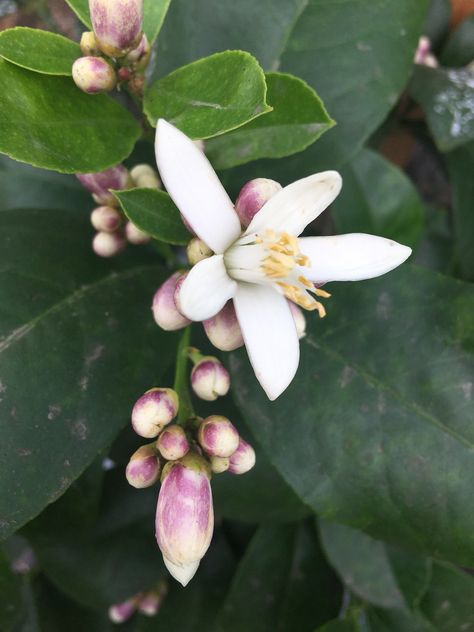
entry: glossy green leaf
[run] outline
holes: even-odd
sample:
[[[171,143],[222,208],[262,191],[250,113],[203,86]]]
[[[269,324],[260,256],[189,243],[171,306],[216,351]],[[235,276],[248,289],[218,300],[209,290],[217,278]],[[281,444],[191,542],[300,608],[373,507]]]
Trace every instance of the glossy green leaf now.
[[[99,171],[119,163],[131,153],[134,144],[140,134],[140,127],[131,114],[106,95],[87,95],[79,90],[69,78],[48,76],[28,71],[2,59],[0,63],[0,81],[2,88],[0,95],[0,151],[17,160],[41,167],[67,173]]]
[[[422,29],[422,33],[430,38],[436,47],[445,36],[449,29],[452,9],[451,0],[430,0],[429,7]]]
[[[467,69],[453,69],[431,68],[423,66],[416,66],[410,89],[412,96],[422,106],[435,141],[440,151],[445,152],[450,151],[474,139],[474,71]]]
[[[90,19],[89,10],[89,4],[88,0],[66,0],[67,3],[82,22],[90,30],[92,30],[92,24]]]
[[[440,62],[443,66],[456,67],[456,68],[468,65],[474,58],[474,16],[471,15],[464,20],[448,38],[442,50],[440,57]]]
[[[0,32],[0,56],[10,62],[32,71],[45,74],[70,76],[72,72],[72,65],[75,60],[82,55],[80,48],[78,44],[63,36],[42,30],[24,27],[18,27]]]
[[[19,621],[22,617],[22,597],[21,593],[22,583],[20,578],[12,573],[9,562],[0,549],[0,627],[4,630],[14,630]]]
[[[474,432],[471,422],[473,411],[474,331],[473,326],[474,292],[471,286],[407,265],[387,276],[370,281],[327,286],[333,295],[327,307],[328,315],[323,321],[308,316],[308,335],[302,340],[300,368],[290,388],[274,403],[268,401],[258,385],[243,352],[231,354],[231,366],[238,405],[273,465],[304,501],[325,518],[359,528],[374,536],[467,565],[474,564],[474,541],[470,478],[474,473]],[[450,510],[447,514],[445,500],[449,498]]]
[[[419,239],[423,223],[424,211],[419,195],[409,179],[400,170],[374,151],[364,148],[341,171],[344,184],[340,194],[331,207],[331,213],[338,233],[355,232],[366,232],[393,239],[413,247]]]
[[[359,632],[358,626],[355,622],[336,619],[329,622],[318,628],[315,632]]]
[[[114,193],[119,200],[123,210],[127,216],[136,226],[156,239],[168,243],[178,245],[186,244],[192,236],[184,225],[179,211],[167,193],[163,191],[154,189],[132,189]]]
[[[265,101],[266,93],[265,76],[256,59],[246,52],[234,50],[220,53],[201,59],[179,69],[150,85],[145,93],[144,108],[150,122],[154,127],[158,118],[164,118],[175,125],[192,138],[208,138],[236,128],[271,110]]]
[[[212,139],[206,143],[206,153],[216,168],[224,169],[261,158],[280,158],[301,151],[318,139],[323,133],[332,127],[334,123],[326,111],[323,104],[313,89],[302,80],[284,73],[266,73],[267,99],[273,111],[227,134]]]

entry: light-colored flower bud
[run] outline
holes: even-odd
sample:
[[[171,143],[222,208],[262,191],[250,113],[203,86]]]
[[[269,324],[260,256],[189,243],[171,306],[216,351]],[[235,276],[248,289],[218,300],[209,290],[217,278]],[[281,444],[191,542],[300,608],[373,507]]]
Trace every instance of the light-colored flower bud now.
[[[127,242],[121,234],[117,233],[98,232],[94,237],[92,246],[95,253],[99,256],[106,258],[112,257],[120,253],[125,247]]]
[[[141,598],[139,602],[138,609],[139,612],[147,616],[154,616],[157,614],[168,591],[168,581],[165,579],[160,582],[156,588],[145,593]]]
[[[211,343],[217,348],[223,351],[232,351],[242,346],[244,342],[232,300],[229,300],[220,312],[210,319],[203,321],[203,325],[206,333]]]
[[[295,323],[297,334],[299,339],[301,339],[305,336],[306,332],[306,320],[302,310],[298,306],[292,302],[288,301],[291,312]]]
[[[38,561],[33,548],[28,545],[26,545],[13,560],[11,563],[11,569],[12,573],[19,575],[26,575],[33,571],[38,565]]]
[[[230,463],[230,457],[223,457],[211,456],[210,461],[211,471],[216,474],[222,473],[228,470]]]
[[[177,414],[179,405],[179,400],[175,391],[169,388],[154,388],[149,390],[137,400],[132,411],[131,420],[134,431],[139,435],[146,438],[153,438],[157,436],[165,426],[171,422]]]
[[[129,52],[126,56],[124,60],[126,64],[131,66],[135,69],[140,70],[144,70],[148,64],[150,58],[151,52],[151,48],[146,34],[143,35],[138,46]]]
[[[206,418],[199,427],[198,434],[198,439],[199,443],[206,453],[211,456],[229,457],[237,450],[239,443],[239,436],[238,432],[230,420],[223,416],[217,415],[213,415]]]
[[[431,42],[429,38],[425,36],[420,36],[418,46],[415,54],[414,63],[416,64],[423,65],[435,68],[439,66],[437,59],[433,54],[431,50]]]
[[[137,601],[136,597],[134,597],[122,603],[111,605],[108,611],[108,615],[111,622],[119,624],[119,623],[123,623],[130,619],[132,615],[133,615],[137,608]]]
[[[138,46],[142,36],[143,8],[143,0],[89,0],[90,15],[94,31],[102,51],[112,57],[122,57],[130,51]]]
[[[186,455],[189,450],[189,443],[185,432],[181,426],[173,424],[162,431],[157,440],[157,447],[163,458],[170,461],[179,459]]]
[[[179,312],[174,299],[177,281],[181,276],[181,272],[176,272],[170,277],[159,287],[154,296],[152,306],[153,315],[156,322],[161,328],[167,331],[173,331],[181,329],[189,325],[191,321],[186,318]]]
[[[83,55],[88,56],[96,56],[100,55],[100,48],[94,33],[93,31],[87,31],[83,32],[80,40],[80,47]]]
[[[175,289],[174,294],[174,302],[179,312],[181,313],[180,308],[180,292],[184,281],[188,274],[188,272],[187,272],[180,274],[176,281]]]
[[[92,94],[111,91],[115,88],[117,81],[117,77],[114,68],[102,57],[86,56],[77,59],[73,64],[72,69],[72,76],[75,83],[81,90],[89,94]]]
[[[200,261],[211,256],[213,252],[203,241],[196,237],[189,241],[186,251],[187,257],[190,265],[194,265]]]
[[[164,562],[172,576],[185,587],[194,575],[211,542],[214,525],[214,519],[210,481],[210,469],[208,463],[201,457],[193,453],[189,453],[179,461],[170,463],[164,476],[159,495],[156,514],[156,538],[163,556]]]
[[[93,210],[91,214],[91,223],[97,231],[106,232],[115,232],[120,226],[122,219],[120,212],[116,208],[108,206],[100,206]]]
[[[125,236],[128,242],[135,245],[139,245],[144,244],[150,242],[151,238],[148,234],[136,227],[132,222],[128,221],[125,227]]]
[[[161,188],[161,182],[156,171],[152,167],[147,164],[138,164],[131,169],[130,174],[133,180],[136,187],[141,188],[153,188],[157,189]]]
[[[256,458],[255,452],[251,445],[241,438],[240,438],[237,450],[231,455],[229,467],[228,471],[234,474],[244,474],[255,466]]]
[[[235,205],[235,209],[244,228],[248,226],[253,218],[268,200],[280,191],[282,187],[279,183],[273,180],[264,178],[257,178],[246,183],[238,195]]]
[[[118,204],[117,200],[110,190],[121,190],[130,188],[133,184],[128,171],[123,165],[119,164],[101,172],[82,174],[76,174],[76,176],[83,186],[92,193],[94,198],[98,204],[115,206]]]
[[[145,488],[153,485],[158,479],[160,475],[160,465],[154,444],[150,444],[139,447],[131,457],[126,469],[126,477],[129,484],[138,489]]]
[[[228,372],[222,364],[217,358],[210,356],[204,356],[200,361],[196,363],[191,372],[191,383],[193,390],[198,397],[207,401],[215,401],[219,396],[223,396],[228,393],[230,386],[230,377]]]

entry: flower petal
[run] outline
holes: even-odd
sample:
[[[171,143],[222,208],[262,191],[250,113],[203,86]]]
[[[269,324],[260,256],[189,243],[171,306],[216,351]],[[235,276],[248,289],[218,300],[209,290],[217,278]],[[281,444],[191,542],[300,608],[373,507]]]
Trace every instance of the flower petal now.
[[[200,321],[211,318],[221,310],[229,299],[233,297],[237,288],[237,283],[228,276],[223,261],[223,255],[216,255],[199,262],[191,269],[181,285],[177,298],[179,311],[191,320]]]
[[[312,281],[317,282],[340,281],[354,281],[376,277],[384,274],[395,268],[406,260],[411,255],[411,249],[392,240],[368,234],[357,233],[325,237],[307,237],[299,240],[301,250],[311,261],[310,272],[305,271],[305,275]]]
[[[173,563],[165,557],[163,555],[163,561],[166,567],[172,576],[185,587],[194,576],[200,564],[200,560],[196,561],[184,566],[179,566]]]
[[[310,222],[314,221],[333,201],[339,193],[342,185],[342,179],[337,171],[327,171],[312,175],[292,183],[273,196],[260,210],[254,217],[246,230],[246,234],[263,232],[267,229],[272,229],[281,232],[287,232],[293,235],[298,236]]]
[[[286,299],[270,286],[240,283],[234,298],[234,304],[251,364],[257,378],[270,400],[276,399],[290,384],[297,370],[299,361],[299,344],[294,320]]]
[[[163,119],[158,119],[155,144],[157,165],[162,179],[170,196],[195,233],[216,253],[222,253],[241,233],[240,222],[231,201],[214,170],[202,151],[186,135]]]

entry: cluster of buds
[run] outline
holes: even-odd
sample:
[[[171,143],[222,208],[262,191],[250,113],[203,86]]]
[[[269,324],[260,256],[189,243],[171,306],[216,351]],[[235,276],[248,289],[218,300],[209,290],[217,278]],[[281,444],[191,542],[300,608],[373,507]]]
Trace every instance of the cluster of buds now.
[[[153,298],[152,308],[155,321],[163,330],[174,331],[185,327],[191,323],[180,311],[180,288],[186,275],[186,271],[177,271],[158,288]],[[218,349],[222,351],[231,351],[243,346],[244,341],[232,301],[229,301],[215,316],[203,322],[204,329],[211,343]],[[235,208],[244,229],[248,226],[255,215],[270,198],[281,190],[281,185],[277,182],[269,179],[257,178],[246,183],[237,197]],[[197,237],[193,237],[188,244],[186,252],[190,266],[214,254],[204,242]],[[289,301],[299,339],[304,337],[306,329],[305,317],[301,309],[294,303]]]
[[[123,623],[130,619],[135,612],[151,617],[156,615],[159,611],[163,601],[168,591],[168,586],[166,580],[162,580],[155,587],[148,591],[142,592],[137,594],[123,602],[111,605],[108,611],[108,615],[111,622],[116,623]]]
[[[73,79],[79,88],[89,94],[111,91],[118,85],[126,84],[133,93],[142,94],[144,80],[143,73],[150,59],[151,49],[146,35],[142,33],[143,13],[143,0],[89,0],[89,8],[93,31],[83,32],[80,45],[83,56],[77,59],[72,66]]]
[[[77,174],[77,177],[83,186],[91,193],[94,200],[99,206],[94,209],[91,214],[91,223],[97,232],[94,237],[92,246],[95,253],[102,257],[112,257],[123,251],[128,243],[138,245],[150,242],[150,237],[125,218],[119,207],[118,201],[111,191],[128,189],[132,187],[151,188],[160,188],[161,184],[156,171],[146,164],[135,165],[129,172],[123,165],[118,165],[101,172],[86,174]]]

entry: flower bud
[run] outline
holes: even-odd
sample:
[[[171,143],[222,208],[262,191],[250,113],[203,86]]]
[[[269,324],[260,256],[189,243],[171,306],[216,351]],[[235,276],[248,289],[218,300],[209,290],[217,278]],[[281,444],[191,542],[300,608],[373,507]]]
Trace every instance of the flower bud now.
[[[236,474],[244,474],[255,466],[256,458],[255,452],[251,445],[241,438],[240,437],[238,448],[230,457],[229,472]]]
[[[123,236],[117,233],[98,232],[93,239],[93,251],[99,256],[107,258],[119,254],[125,247],[127,243]]]
[[[156,588],[144,594],[139,601],[138,610],[141,614],[148,616],[154,616],[157,614],[168,591],[167,582],[166,580],[162,580]]]
[[[140,446],[132,456],[126,468],[126,477],[129,484],[138,489],[145,488],[153,485],[158,480],[160,473],[160,464],[156,452],[154,444]]]
[[[89,0],[90,15],[94,31],[102,51],[107,55],[113,57],[121,57],[138,45],[142,36],[143,8],[143,0]]]
[[[230,377],[228,372],[222,364],[217,358],[210,356],[205,356],[198,362],[194,366],[191,373],[191,383],[193,390],[198,397],[207,401],[214,401],[220,396],[226,395],[230,387]]]
[[[196,237],[189,241],[186,251],[187,257],[190,265],[194,265],[200,261],[211,256],[213,252],[203,241]]]
[[[120,226],[122,219],[120,212],[116,208],[109,206],[100,206],[93,210],[91,214],[91,222],[93,226],[97,231],[106,232],[115,232]]]
[[[189,443],[185,432],[182,427],[174,424],[162,431],[157,440],[157,447],[163,458],[170,461],[182,458],[189,450]]]
[[[100,55],[100,48],[98,44],[97,40],[93,31],[87,31],[82,33],[80,43],[80,47],[83,55],[88,56],[96,56]]]
[[[223,457],[211,456],[210,461],[211,471],[216,474],[218,474],[228,470],[230,463],[230,457]]]
[[[198,439],[199,443],[206,453],[211,456],[229,457],[237,450],[239,443],[239,435],[236,429],[227,417],[217,415],[213,415],[206,418],[201,424],[198,431]]]
[[[130,172],[131,177],[134,182],[135,186],[141,188],[153,188],[158,189],[162,186],[159,178],[155,170],[150,166],[146,164],[138,164],[133,167]]]
[[[73,64],[72,69],[72,76],[75,83],[81,90],[89,94],[104,92],[113,90],[117,82],[117,77],[114,69],[103,57],[86,56],[77,59]]]
[[[257,178],[246,183],[238,195],[235,205],[235,209],[244,228],[248,226],[253,218],[268,200],[281,190],[282,186],[277,182],[273,180],[264,178]]]
[[[299,339],[301,339],[305,336],[306,332],[306,320],[302,310],[294,303],[290,301],[288,301],[291,312],[295,323],[297,334]]]
[[[111,605],[107,613],[111,622],[116,623],[122,623],[126,621],[131,618],[135,611],[137,607],[137,601],[136,596],[122,603]]]
[[[120,164],[101,172],[84,174],[76,174],[76,176],[83,186],[94,195],[94,198],[99,204],[117,206],[117,198],[108,190],[121,190],[130,188],[132,182],[128,170]]]
[[[423,65],[435,68],[439,65],[436,57],[432,54],[431,49],[431,42],[429,38],[425,36],[420,36],[418,44],[417,49],[415,53],[414,63],[416,64]]]
[[[134,431],[139,435],[146,438],[153,438],[157,436],[165,426],[171,422],[177,414],[179,405],[178,397],[175,391],[169,388],[154,388],[149,390],[137,400],[132,411],[131,420]]]
[[[206,333],[211,343],[217,348],[223,351],[231,351],[241,347],[244,343],[241,330],[236,315],[232,299],[226,303],[221,311],[211,318],[202,322]]]
[[[125,235],[128,242],[137,245],[148,243],[151,239],[150,235],[141,230],[132,223],[133,222],[127,221],[125,228]]]
[[[132,76],[132,73],[130,69],[126,67],[120,67],[117,71],[118,80],[121,82],[125,82],[129,81]]]
[[[174,299],[177,281],[182,276],[180,272],[176,272],[163,283],[156,292],[153,298],[152,310],[155,321],[161,328],[167,331],[173,331],[178,330],[190,324],[191,321],[186,318],[179,312]]]
[[[163,556],[164,562],[172,576],[185,587],[194,575],[211,542],[214,524],[214,520],[209,466],[203,458],[193,453],[189,453],[179,461],[171,463],[165,472],[158,499],[156,515],[156,538]]]
[[[151,53],[151,48],[146,34],[143,35],[138,46],[129,52],[126,56],[124,60],[125,63],[134,67],[135,69],[142,70],[146,67],[149,61]]]

